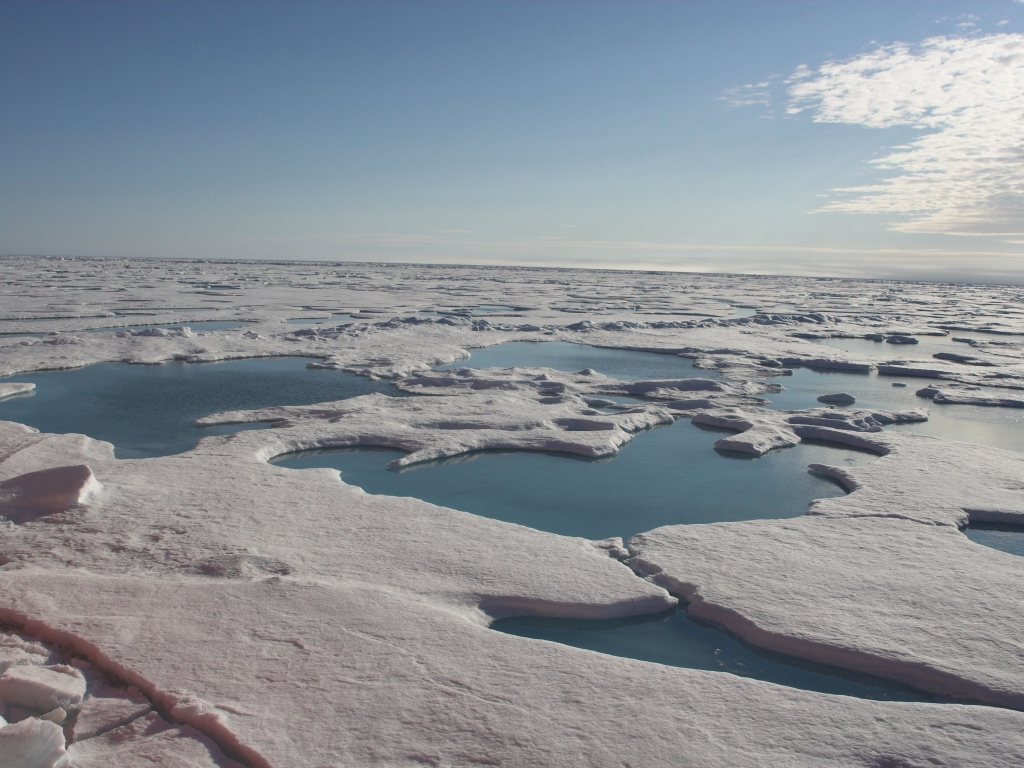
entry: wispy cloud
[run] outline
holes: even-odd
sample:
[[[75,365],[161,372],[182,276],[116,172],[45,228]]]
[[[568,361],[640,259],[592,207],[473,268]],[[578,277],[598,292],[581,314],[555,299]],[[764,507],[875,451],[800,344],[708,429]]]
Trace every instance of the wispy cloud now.
[[[934,37],[914,46],[903,44],[888,45],[846,61],[826,63],[814,72],[799,70],[789,82],[789,115],[811,110],[815,122],[853,124],[873,128],[908,126],[927,132],[909,144],[893,147],[889,154],[873,162],[879,170],[893,174],[874,184],[834,191],[843,194],[819,210],[853,213],[897,214],[906,217],[891,227],[896,231],[966,235],[1024,235],[1024,34],[995,34],[967,38]]]
[[[771,106],[775,82],[779,76],[772,75],[759,82],[736,86],[726,89],[718,99],[725,102],[733,108],[757,105]]]

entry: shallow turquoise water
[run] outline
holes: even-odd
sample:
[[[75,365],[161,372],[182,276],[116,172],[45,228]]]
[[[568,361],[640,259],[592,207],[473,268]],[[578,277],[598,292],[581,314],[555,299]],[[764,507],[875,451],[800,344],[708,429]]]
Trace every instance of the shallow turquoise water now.
[[[890,428],[1016,451],[1024,451],[1024,409],[1015,409],[965,405],[942,405],[916,395],[916,391],[938,381],[933,379],[883,376],[876,374],[817,371],[806,368],[795,368],[792,376],[777,376],[769,380],[785,386],[785,391],[763,395],[771,401],[769,408],[787,410],[821,407],[815,398],[826,393],[845,392],[855,396],[858,401],[851,407],[887,410],[928,409],[929,421]],[[893,382],[906,383],[906,388],[892,387]]]
[[[624,538],[664,525],[802,516],[812,499],[844,494],[836,484],[807,470],[808,464],[815,462],[844,466],[874,461],[874,455],[822,445],[804,444],[758,458],[719,454],[711,445],[724,433],[707,431],[684,421],[644,432],[612,459],[592,460],[567,455],[518,452],[479,452],[443,461],[390,470],[385,464],[405,454],[397,450],[359,448],[308,452],[279,457],[272,463],[293,469],[328,467],[340,470],[344,481],[372,493],[420,498],[439,505],[555,533],[597,539],[620,535]]]
[[[329,467],[341,470],[343,480],[373,493],[421,498],[437,504],[542,530],[594,539],[631,535],[663,525],[802,516],[810,499],[842,495],[841,488],[805,469],[810,461],[849,466],[876,460],[869,454],[807,443],[757,459],[719,454],[711,446],[719,435],[682,421],[642,433],[614,459],[596,461],[555,454],[481,452],[456,459],[393,470],[384,465],[403,453],[384,449],[347,449],[284,455],[272,463],[291,468]],[[927,700],[926,696],[892,684],[757,651],[716,628],[691,620],[683,611],[668,615],[609,621],[581,621],[522,618],[500,620],[491,625],[494,630],[561,643],[604,653],[671,665],[729,672],[805,689],[874,699]]]
[[[298,405],[340,399],[373,392],[400,395],[390,384],[343,372],[305,368],[309,358],[272,358],[203,364],[169,363],[155,365],[97,364],[74,370],[28,374],[1,379],[6,382],[35,382],[36,393],[0,400],[0,419],[28,424],[45,432],[80,433],[113,443],[118,458],[139,458],[175,454],[190,449],[201,437],[267,425],[230,425],[197,429],[193,424],[194,419],[225,410],[248,409],[283,404]]]
[[[783,656],[752,647],[713,626],[691,619],[683,609],[658,615],[615,620],[589,621],[522,617],[496,621],[490,626],[496,630],[524,637],[551,641],[608,654],[667,665],[730,673],[812,691],[872,699],[898,701],[934,701],[932,697],[888,681]]]
[[[501,367],[546,367],[569,372],[592,368],[602,374],[621,379],[721,378],[717,371],[707,371],[694,368],[692,361],[675,355],[602,348],[564,342],[511,342],[486,348],[470,350],[471,359],[437,367],[441,369]]]
[[[1016,555],[1024,557],[1024,526],[1013,526],[993,524],[972,524],[964,532],[968,538],[976,543]]]

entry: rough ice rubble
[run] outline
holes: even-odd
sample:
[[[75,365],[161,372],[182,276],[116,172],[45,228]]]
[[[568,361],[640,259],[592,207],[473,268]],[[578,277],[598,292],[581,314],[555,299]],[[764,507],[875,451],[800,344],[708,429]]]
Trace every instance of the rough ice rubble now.
[[[6,706],[38,711],[42,713],[50,712],[59,708],[66,711],[76,709],[80,705],[86,689],[85,679],[79,671],[74,668],[63,665],[37,666],[33,665],[15,665],[7,668],[0,676],[0,699]]]
[[[87,504],[102,489],[88,465],[79,464],[29,472],[0,482],[0,518],[18,523],[64,511],[72,507]]]
[[[237,765],[226,759],[217,747],[193,729],[173,727],[152,710],[152,704],[135,689],[122,690],[112,687],[86,661],[65,658],[53,648],[10,632],[0,632],[0,762],[6,768],[71,768],[135,766],[143,759],[166,758],[161,764],[186,764],[202,768],[229,768]],[[168,739],[173,739],[174,750],[161,748]]]
[[[66,755],[64,732],[58,724],[36,718],[29,718],[0,728],[0,763],[7,768],[56,768],[63,763]]]

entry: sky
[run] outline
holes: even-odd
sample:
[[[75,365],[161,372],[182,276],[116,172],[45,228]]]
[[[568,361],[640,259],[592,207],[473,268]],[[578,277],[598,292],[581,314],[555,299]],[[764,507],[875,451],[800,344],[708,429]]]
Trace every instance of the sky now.
[[[731,272],[1024,283],[1024,3],[1011,0],[944,2],[727,2],[182,2],[0,2],[0,254],[469,263]]]

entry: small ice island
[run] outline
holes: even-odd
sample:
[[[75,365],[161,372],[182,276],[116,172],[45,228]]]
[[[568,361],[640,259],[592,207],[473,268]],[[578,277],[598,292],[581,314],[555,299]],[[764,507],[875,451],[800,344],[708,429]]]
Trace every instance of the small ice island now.
[[[0,266],[0,767],[38,768],[146,765],[267,768],[346,766],[853,766],[871,768],[1024,766],[1024,546],[1024,312],[1020,288],[869,281],[521,268],[8,257]],[[622,495],[567,514],[584,481],[616,466]],[[689,662],[670,626],[703,638],[711,662]],[[331,456],[375,466],[375,490],[360,487],[358,468],[333,468]],[[548,477],[514,474],[523,454],[542,457]],[[532,492],[530,525],[515,518],[519,486]],[[406,473],[417,473],[423,498],[401,490]],[[325,463],[298,469],[289,458],[312,455]],[[672,441],[692,447],[684,460],[665,452]],[[670,523],[640,528],[641,510]],[[498,494],[511,496],[501,514],[489,512]],[[762,478],[792,472],[770,488]],[[667,477],[687,485],[654,488]]]

